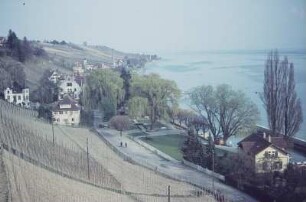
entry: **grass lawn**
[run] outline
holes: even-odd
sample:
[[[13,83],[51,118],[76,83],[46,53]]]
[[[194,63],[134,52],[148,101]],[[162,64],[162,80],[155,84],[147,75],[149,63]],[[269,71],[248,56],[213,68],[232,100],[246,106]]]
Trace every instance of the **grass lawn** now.
[[[149,137],[148,139],[144,138],[142,140],[161,151],[178,160],[181,161],[182,159],[181,147],[183,143],[186,138],[186,136],[178,135],[169,135],[165,136]]]
[[[142,132],[136,132],[134,133],[128,133],[128,135],[132,137],[143,136],[146,134]]]

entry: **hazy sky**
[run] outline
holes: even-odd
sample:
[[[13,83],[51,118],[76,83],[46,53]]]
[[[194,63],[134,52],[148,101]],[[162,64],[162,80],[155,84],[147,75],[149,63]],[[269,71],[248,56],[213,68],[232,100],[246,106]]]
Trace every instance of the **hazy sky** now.
[[[170,51],[193,50],[242,49],[301,48],[306,49],[306,0],[300,0],[0,0],[0,35],[6,35],[9,29],[14,30],[20,38],[26,35],[29,39],[48,40],[64,40],[79,43],[86,41],[90,44],[106,45],[123,51],[151,52],[165,50]]]

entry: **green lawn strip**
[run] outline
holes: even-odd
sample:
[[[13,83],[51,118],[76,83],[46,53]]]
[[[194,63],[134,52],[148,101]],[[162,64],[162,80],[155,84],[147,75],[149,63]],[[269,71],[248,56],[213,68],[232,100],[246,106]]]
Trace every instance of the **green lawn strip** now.
[[[159,150],[180,161],[182,160],[181,146],[186,138],[185,136],[179,135],[175,134],[177,135],[156,136],[154,137],[143,138],[142,140]]]
[[[142,136],[147,135],[145,133],[141,132],[137,132],[133,133],[128,133],[129,136],[134,137]]]

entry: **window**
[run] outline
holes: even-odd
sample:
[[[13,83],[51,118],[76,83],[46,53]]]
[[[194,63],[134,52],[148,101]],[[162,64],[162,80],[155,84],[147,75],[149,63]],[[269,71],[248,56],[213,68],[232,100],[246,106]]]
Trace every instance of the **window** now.
[[[72,118],[72,122],[74,122],[74,118]]]
[[[63,111],[59,111],[59,114],[63,114]]]
[[[271,169],[271,162],[263,162],[262,166],[264,167],[262,169],[265,171],[270,171]]]
[[[19,94],[18,99],[19,100],[21,100],[21,96]]]
[[[67,83],[67,86],[72,86],[72,83]]]
[[[276,161],[278,162],[274,162],[273,165],[273,169],[276,170],[281,170],[282,168],[282,162],[280,161]]]
[[[266,151],[264,155],[266,158],[278,158],[278,152],[276,151]]]
[[[10,96],[7,96],[7,100],[10,100]]]
[[[60,119],[58,117],[57,122],[60,122]]]

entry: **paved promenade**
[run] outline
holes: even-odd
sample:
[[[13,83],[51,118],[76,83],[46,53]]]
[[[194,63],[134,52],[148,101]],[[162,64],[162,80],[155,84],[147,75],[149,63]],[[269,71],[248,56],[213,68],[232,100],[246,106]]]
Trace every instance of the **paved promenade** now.
[[[105,128],[97,128],[97,133],[101,136],[117,149],[121,153],[129,157],[139,164],[140,164],[172,178],[194,184],[198,186],[203,187],[209,188],[212,190],[214,185],[214,190],[218,190],[224,194],[233,201],[244,201],[251,202],[256,200],[244,193],[232,187],[226,185],[222,183],[215,179],[213,184],[212,177],[182,164],[182,163],[174,159],[166,159],[149,150],[131,139],[124,132],[121,137],[119,132],[111,129]],[[128,145],[125,148],[125,142]],[[166,129],[163,133],[167,133]],[[124,144],[121,146],[121,142]],[[173,133],[169,130],[167,131]]]

